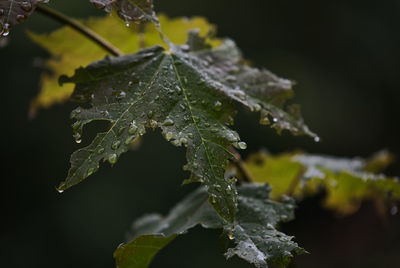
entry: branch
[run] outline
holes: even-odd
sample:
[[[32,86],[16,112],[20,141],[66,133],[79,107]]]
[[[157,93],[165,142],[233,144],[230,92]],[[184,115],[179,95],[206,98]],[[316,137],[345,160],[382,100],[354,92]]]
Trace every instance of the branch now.
[[[241,158],[240,154],[232,147],[229,148],[231,149],[229,149],[234,156],[235,156],[235,160],[233,163],[238,170],[241,175],[243,181],[246,182],[252,182],[254,181],[251,174],[250,173],[247,168],[244,161]]]
[[[36,8],[37,11],[61,23],[69,26],[76,30],[100,46],[111,54],[115,56],[122,56],[123,54],[121,51],[99,35],[84,25],[75,20],[64,15],[50,8],[38,5]]]

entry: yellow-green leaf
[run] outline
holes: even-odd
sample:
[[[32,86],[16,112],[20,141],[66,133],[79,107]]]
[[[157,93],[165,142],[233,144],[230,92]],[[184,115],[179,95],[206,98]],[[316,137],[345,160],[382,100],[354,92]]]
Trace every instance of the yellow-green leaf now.
[[[73,85],[69,84],[61,86],[57,83],[60,75],[72,75],[77,67],[86,65],[107,55],[107,52],[79,33],[68,27],[63,27],[49,34],[42,34],[28,33],[31,39],[50,53],[52,57],[45,61],[45,66],[50,72],[43,72],[40,82],[41,91],[37,97],[32,101],[31,108],[31,115],[34,115],[37,110],[41,108],[46,108],[58,103],[64,102],[71,96],[73,89]],[[107,16],[101,17],[91,18],[82,22],[87,26],[109,41],[115,46],[125,53],[131,53],[139,51],[139,38],[144,38],[144,46],[148,47],[158,44],[163,44],[159,34],[154,25],[150,24],[145,26],[145,32],[144,36],[138,35],[134,27],[126,27],[124,22],[115,16]],[[215,27],[207,22],[205,18],[195,17],[190,19],[184,18],[177,18],[171,19],[164,15],[160,15],[159,19],[163,26],[163,32],[170,40],[176,44],[184,44],[189,30],[194,29],[198,29],[202,37],[211,32],[215,32]],[[216,46],[221,42],[217,39],[213,39],[212,44]]]

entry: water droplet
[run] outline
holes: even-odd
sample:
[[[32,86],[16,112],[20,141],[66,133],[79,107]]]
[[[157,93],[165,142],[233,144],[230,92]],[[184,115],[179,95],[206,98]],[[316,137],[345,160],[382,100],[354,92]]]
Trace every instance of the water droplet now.
[[[117,154],[113,153],[115,154],[110,154],[108,158],[109,163],[113,165],[114,164],[117,162]]]
[[[21,23],[25,21],[26,20],[26,16],[24,15],[17,15],[16,17],[17,21]]]
[[[217,203],[216,196],[215,195],[211,195],[211,201],[213,204]]]
[[[65,191],[61,189],[55,189],[59,192],[57,193],[63,193]]]
[[[229,195],[232,194],[232,188],[229,184],[226,189],[225,188],[225,192]]]
[[[87,176],[89,176],[96,172],[98,169],[96,168],[90,168],[87,173]]]
[[[135,121],[133,121],[130,126],[128,130],[128,133],[132,135],[135,135],[138,129],[138,127],[136,125]]]
[[[133,142],[136,137],[137,136],[130,136],[125,140],[125,144],[128,145]]]
[[[81,121],[76,121],[76,122],[72,124],[73,131],[74,129],[75,131],[79,129],[81,125]]]
[[[273,122],[276,123],[278,122],[278,119],[277,118],[273,118]]]
[[[21,8],[26,11],[28,12],[32,10],[32,6],[30,2],[26,1],[22,1],[24,2],[21,2]]]
[[[118,140],[117,140],[113,142],[111,147],[113,150],[117,150],[120,146],[121,142]]]
[[[170,126],[174,125],[174,121],[171,119],[166,119],[163,123],[164,126]]]
[[[186,86],[188,83],[188,79],[185,77],[183,77],[183,82]]]
[[[268,223],[266,227],[266,228],[270,230],[274,229],[274,226],[270,223]]]
[[[130,23],[128,22],[124,25],[126,25],[126,27],[130,27]]]
[[[92,1],[93,4],[96,8],[101,9],[105,9],[106,5],[102,2],[98,1]]]
[[[231,240],[235,239],[234,238],[233,231],[232,227],[229,231],[228,238]]]
[[[155,120],[150,120],[150,125],[152,129],[153,127],[153,129],[157,128],[158,124],[159,123]]]
[[[168,141],[172,139],[173,137],[173,133],[172,132],[168,132],[167,134],[166,132],[166,138]]]
[[[185,138],[181,138],[180,141],[182,144],[186,145],[188,142],[189,141]]]
[[[254,110],[257,112],[259,112],[261,109],[262,108],[261,105],[257,104],[254,105]]]
[[[314,136],[314,142],[318,143],[319,141],[320,143],[320,137],[316,136],[315,138]]]
[[[198,123],[200,120],[200,118],[196,116],[194,116],[193,119],[194,123]]]
[[[193,163],[193,168],[197,169],[199,166],[197,163]]]
[[[73,135],[74,138],[76,143],[78,143],[78,144],[82,142],[81,135],[79,132],[75,132]]]
[[[261,117],[260,120],[260,124],[267,125],[271,124],[270,123],[270,120],[269,119],[266,115],[265,117]]]
[[[238,142],[234,144],[233,144],[236,148],[244,150],[247,148],[247,144],[246,143],[242,141],[243,142]]]
[[[154,114],[153,111],[149,111],[147,115],[148,115],[148,118],[152,118]]]
[[[191,139],[195,138],[194,137],[193,133],[188,133],[187,136]]]
[[[206,122],[207,123],[204,123],[205,128],[206,127],[210,127],[210,124]]]
[[[222,103],[220,101],[216,101],[214,105],[214,109],[217,111],[221,111],[222,107]]]
[[[103,148],[99,148],[97,152],[99,154],[100,154],[104,153],[105,149]]]

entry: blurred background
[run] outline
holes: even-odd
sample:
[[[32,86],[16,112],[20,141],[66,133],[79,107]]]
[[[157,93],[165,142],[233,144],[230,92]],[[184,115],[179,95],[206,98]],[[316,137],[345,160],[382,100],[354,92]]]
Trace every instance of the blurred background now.
[[[26,23],[17,26],[11,31],[7,46],[0,48],[0,69],[2,140],[2,186],[0,190],[1,204],[0,267],[114,267],[113,251],[124,239],[125,233],[134,219],[148,212],[165,213],[196,185],[180,187],[181,181],[189,176],[181,169],[185,161],[184,150],[165,142],[157,130],[146,135],[139,150],[124,155],[112,170],[107,164],[86,181],[62,194],[54,189],[67,174],[70,154],[79,147],[73,140],[69,113],[76,104],[68,103],[40,111],[34,120],[27,119],[30,101],[38,92],[39,75],[42,71],[36,64],[49,55],[30,41],[25,34],[26,29],[38,32],[45,32],[59,28],[59,24],[39,14],[34,14]],[[248,145],[243,157],[264,147],[274,153],[296,149],[339,156],[368,156],[381,149],[387,149],[400,156],[399,136],[400,78],[399,68],[400,52],[400,2],[396,0],[375,1],[371,0],[358,1],[354,0],[322,1],[253,0],[241,1],[222,0],[214,1],[155,0],[156,10],[171,16],[204,16],[218,26],[218,36],[233,38],[245,55],[256,66],[265,67],[279,75],[297,81],[295,102],[302,105],[303,115],[311,129],[320,134],[321,142],[315,143],[307,137],[279,136],[267,127],[258,125],[258,116],[242,111],[236,121],[236,128]],[[400,215],[388,216],[388,224],[383,224],[371,203],[365,202],[358,213],[341,219],[320,207],[321,196],[301,202],[296,221],[281,226],[285,232],[296,237],[296,241],[312,254],[296,257],[291,267],[301,268],[326,267],[400,267]],[[226,262],[217,243],[219,231],[197,229],[178,238],[156,257],[151,267],[253,267],[236,258]],[[50,6],[76,18],[105,15],[87,1],[77,0],[51,0]],[[400,167],[397,161],[388,171],[388,175],[400,175]]]

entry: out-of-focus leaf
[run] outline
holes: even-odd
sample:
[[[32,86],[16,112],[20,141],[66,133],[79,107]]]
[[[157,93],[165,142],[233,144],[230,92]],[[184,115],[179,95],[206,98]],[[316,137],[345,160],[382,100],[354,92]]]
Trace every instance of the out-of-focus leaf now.
[[[161,128],[165,138],[177,146],[187,146],[187,168],[192,174],[191,181],[204,182],[208,187],[211,202],[220,215],[232,222],[236,203],[236,195],[225,191],[229,188],[233,188],[233,183],[224,178],[225,168],[227,164],[233,157],[229,150],[230,145],[245,150],[246,144],[239,139],[239,135],[227,126],[232,125],[235,114],[234,102],[238,102],[253,111],[260,111],[263,117],[268,116],[278,119],[273,126],[279,130],[287,129],[296,134],[306,134],[314,136],[300,118],[284,105],[284,100],[291,96],[290,81],[279,78],[268,71],[249,67],[245,64],[237,47],[231,40],[226,40],[224,44],[214,49],[203,40],[203,46],[199,45],[200,39],[197,33],[191,32],[187,45],[173,46],[169,51],[157,46],[138,53],[115,58],[108,58],[94,63],[85,68],[77,69],[73,77],[62,77],[61,82],[75,83],[76,87],[72,96],[74,100],[90,103],[90,108],[77,108],[71,115],[77,120],[73,126],[77,142],[81,140],[83,126],[94,120],[109,120],[111,125],[107,132],[99,133],[90,145],[75,152],[71,157],[71,168],[65,181],[58,189],[64,190],[78,183],[97,171],[100,161],[108,161],[113,165],[122,153],[126,152],[130,143],[138,137],[146,132],[146,128]]]
[[[392,161],[392,157],[386,152],[382,152],[367,160],[359,158],[348,159],[298,153],[273,156],[261,153],[250,156],[246,162],[246,166],[255,182],[265,182],[271,184],[273,188],[272,195],[273,199],[278,199],[282,195],[290,193],[300,200],[305,195],[315,194],[323,187],[327,194],[324,201],[324,206],[337,212],[342,215],[354,213],[359,207],[362,201],[368,199],[388,201],[391,200],[400,200],[400,185],[397,178],[388,178],[381,174],[376,174],[368,171],[375,170],[380,170]]]
[[[72,93],[73,89],[73,85],[68,84],[61,86],[58,83],[58,79],[62,74],[73,75],[75,69],[79,66],[85,66],[92,62],[105,56],[108,53],[79,33],[68,27],[63,27],[49,34],[41,34],[29,33],[30,38],[36,43],[47,50],[51,54],[51,58],[45,61],[45,66],[50,72],[44,72],[41,77],[41,90],[39,94],[31,103],[31,115],[33,116],[39,108],[46,108],[52,105],[66,101]],[[85,25],[99,34],[125,53],[133,53],[139,51],[139,43],[137,31],[131,27],[126,27],[123,21],[114,16],[101,17],[93,18],[83,21]],[[193,29],[198,29],[201,36],[205,36],[210,32],[215,32],[215,27],[207,22],[204,18],[196,17],[190,19],[184,18],[178,18],[170,19],[164,15],[159,16],[160,21],[163,25],[163,30],[166,36],[173,42],[177,44],[184,44],[187,38],[187,33]],[[144,43],[145,47],[149,47],[158,44],[164,45],[154,25],[149,24],[145,26],[144,35]],[[213,39],[213,46],[220,44],[221,40]]]
[[[157,17],[154,11],[153,0],[90,0],[96,7],[110,13],[114,7],[119,16],[126,22],[133,22],[137,23],[151,21],[158,23]]]
[[[300,254],[305,252],[290,237],[276,230],[276,225],[282,221],[293,220],[293,199],[287,199],[282,203],[269,200],[269,186],[247,184],[239,187],[239,210],[233,225],[229,224],[217,214],[207,201],[207,192],[203,187],[194,192],[173,208],[166,217],[155,214],[145,216],[136,221],[133,225],[130,242],[121,245],[114,254],[118,268],[146,268],[154,256],[154,250],[149,253],[136,250],[136,245],[143,244],[150,248],[157,250],[161,249],[160,245],[165,246],[164,241],[170,241],[178,235],[183,234],[198,224],[205,228],[221,228],[225,230],[224,235],[231,233],[231,238],[235,245],[226,252],[227,259],[236,255],[259,267],[267,267],[268,261],[279,267],[286,267],[293,253]],[[147,260],[142,263],[142,259]]]
[[[36,9],[37,4],[42,3],[46,3],[50,0],[0,0],[0,36],[7,36],[11,28],[16,24],[24,22],[32,13]]]

